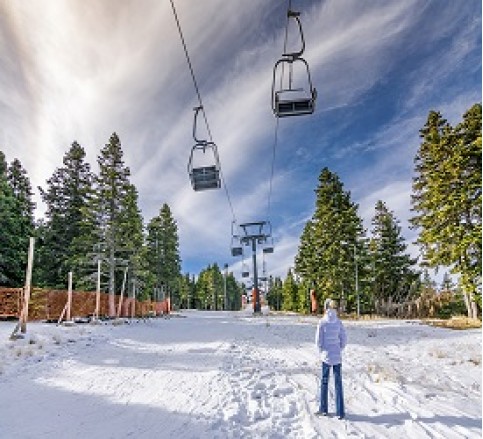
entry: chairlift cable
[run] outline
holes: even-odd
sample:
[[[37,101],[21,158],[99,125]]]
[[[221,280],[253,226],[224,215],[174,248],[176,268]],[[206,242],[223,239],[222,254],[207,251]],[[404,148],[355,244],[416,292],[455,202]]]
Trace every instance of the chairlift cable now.
[[[276,151],[278,142],[278,138],[279,118],[276,118],[275,131],[274,136],[274,140],[272,150],[272,154],[271,171],[269,185],[269,190],[267,212],[267,218],[270,222],[271,210],[271,198],[273,186],[274,167],[275,165]],[[284,44],[283,53],[286,53],[287,47],[288,34],[289,20],[289,15],[288,13],[291,9],[292,0],[289,0],[285,30],[284,40]],[[284,65],[282,65],[282,73],[280,79],[280,89],[283,85]]]
[[[271,172],[270,176],[269,187],[268,204],[267,209],[267,220],[270,221],[271,211],[271,200],[273,185],[274,170],[275,164],[276,152],[278,141],[279,118],[276,118],[276,124],[275,129],[274,140],[272,150]]]
[[[283,52],[281,53],[286,53],[287,48],[288,34],[289,20],[290,20],[288,12],[291,10],[291,5],[292,1],[290,0],[289,1],[289,3],[288,7],[286,24],[285,28],[284,47]],[[284,64],[282,64],[282,71],[280,79],[280,87],[281,89],[283,85],[284,71]]]
[[[207,130],[208,135],[211,143],[213,139],[210,127],[199,89],[198,85],[192,64],[189,55],[186,43],[183,34],[179,19],[176,10],[174,3],[174,0],[170,0],[171,6],[178,30],[180,38],[184,51],[187,62],[193,82],[195,90],[203,116]],[[220,165],[220,174],[233,218],[236,223],[236,218],[231,198],[228,191],[227,185]],[[219,157],[216,145],[215,146],[214,151],[216,158],[219,164]]]

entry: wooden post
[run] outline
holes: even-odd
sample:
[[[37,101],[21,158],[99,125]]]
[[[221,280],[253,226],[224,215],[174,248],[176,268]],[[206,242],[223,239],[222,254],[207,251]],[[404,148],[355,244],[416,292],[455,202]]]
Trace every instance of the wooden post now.
[[[68,291],[67,302],[66,319],[69,323],[71,320],[72,298],[72,272],[68,272]]]
[[[66,312],[68,305],[68,304],[67,302],[63,309],[59,317],[57,324],[57,326],[60,324],[64,316],[64,315]]]
[[[19,320],[12,333],[10,337],[11,340],[24,337],[17,334],[19,330],[23,333],[26,333],[27,329],[28,311],[31,284],[32,270],[33,259],[35,238],[30,237],[29,244],[28,260],[26,274],[26,280],[25,285],[23,291],[23,297],[24,301],[23,306],[20,312]]]
[[[24,288],[24,306],[21,318],[21,332],[26,333],[27,329],[28,311],[30,295],[31,286],[32,270],[33,262],[34,248],[35,238],[30,237],[29,241],[29,245],[28,260],[26,274],[26,280]]]
[[[117,318],[119,318],[120,317],[122,304],[124,291],[125,289],[126,281],[127,277],[128,267],[125,267],[124,275],[123,280],[120,297],[119,300],[117,312]]]

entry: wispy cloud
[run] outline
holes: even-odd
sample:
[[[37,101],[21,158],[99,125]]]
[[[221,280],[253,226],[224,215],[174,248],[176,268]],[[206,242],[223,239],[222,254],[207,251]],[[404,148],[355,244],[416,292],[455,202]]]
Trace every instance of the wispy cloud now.
[[[0,143],[9,160],[19,156],[35,186],[44,186],[73,139],[85,147],[94,169],[97,154],[114,130],[119,133],[129,168],[140,195],[140,204],[146,221],[157,214],[162,203],[168,202],[179,225],[182,256],[188,268],[216,261],[229,262],[230,227],[233,216],[224,190],[196,194],[190,187],[186,167],[192,144],[193,107],[197,101],[169,3],[151,0],[87,2],[79,0],[52,0],[44,4],[29,2],[0,2]],[[296,252],[299,235],[313,208],[315,176],[304,173],[308,165],[335,166],[361,156],[361,167],[346,176],[346,183],[366,216],[375,197],[382,196],[401,219],[406,221],[412,159],[427,109],[426,95],[435,87],[435,78],[451,82],[460,65],[473,55],[481,18],[471,18],[469,26],[461,26],[475,6],[446,5],[433,14],[436,2],[349,1],[299,2],[307,45],[306,55],[319,94],[317,113],[309,118],[281,121],[272,188],[272,219],[277,240],[276,253],[266,260],[276,274],[284,275]],[[279,2],[258,0],[244,3],[222,0],[191,1],[177,0],[175,2],[222,165],[223,173],[238,221],[266,219],[270,181],[275,122],[270,110],[270,94],[273,65],[282,52],[286,7]],[[408,86],[400,105],[401,112],[360,137],[356,133],[343,145],[337,138],[352,131],[351,112],[398,69],[408,55],[413,56],[422,40],[431,43],[451,41],[447,55],[436,61],[429,51],[414,71],[400,80]],[[431,103],[462,107],[482,92],[455,87],[450,97]],[[40,216],[44,210],[37,194]]]

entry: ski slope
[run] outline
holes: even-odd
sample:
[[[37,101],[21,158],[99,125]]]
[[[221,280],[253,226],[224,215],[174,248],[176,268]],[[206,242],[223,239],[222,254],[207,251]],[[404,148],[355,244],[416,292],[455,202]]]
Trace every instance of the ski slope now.
[[[221,438],[405,438],[480,438],[482,434],[481,379],[481,330],[456,331],[425,326],[416,321],[393,321],[387,320],[346,322],[348,345],[344,354],[343,373],[347,418],[341,421],[334,416],[333,383],[331,379],[329,396],[331,416],[320,418],[313,415],[317,408],[319,361],[313,341],[318,318],[287,315],[255,317],[243,312],[215,312],[185,311],[169,319],[154,319],[117,326],[110,324],[66,327],[39,323],[29,323],[26,339],[13,341],[7,339],[16,323],[0,321],[0,439],[77,438]]]

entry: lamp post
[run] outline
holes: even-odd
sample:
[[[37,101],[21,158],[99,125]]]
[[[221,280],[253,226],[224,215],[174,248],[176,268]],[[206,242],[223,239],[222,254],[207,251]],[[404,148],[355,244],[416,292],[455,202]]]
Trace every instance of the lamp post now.
[[[360,317],[360,298],[359,291],[358,272],[357,251],[357,247],[355,242],[353,245],[354,258],[355,270],[355,283],[356,299],[357,319],[361,318]],[[345,241],[341,241],[342,246],[343,245],[348,245],[349,243]]]
[[[226,280],[227,276],[228,264],[225,263],[224,266],[224,309],[226,312],[227,308],[227,289]]]
[[[359,291],[358,272],[358,268],[357,251],[357,247],[354,243],[354,251],[355,271],[355,286],[356,290],[357,306],[357,318],[359,321],[360,315],[360,298]]]

